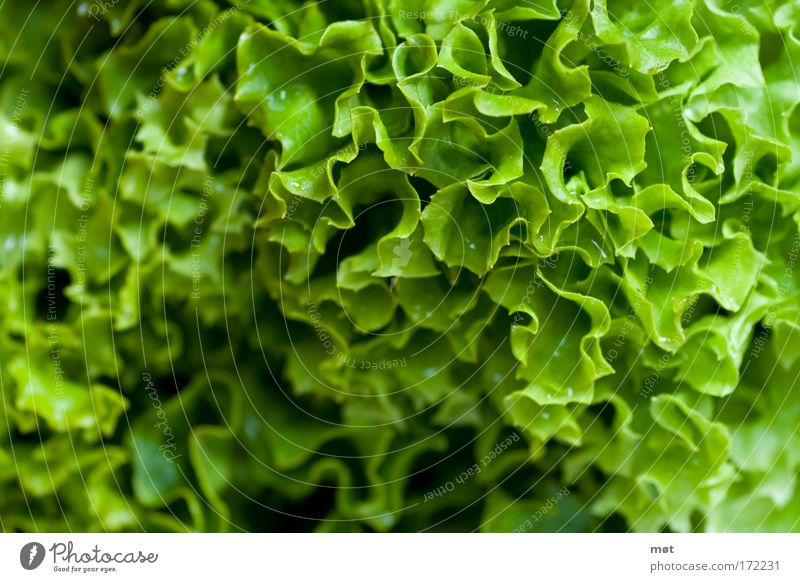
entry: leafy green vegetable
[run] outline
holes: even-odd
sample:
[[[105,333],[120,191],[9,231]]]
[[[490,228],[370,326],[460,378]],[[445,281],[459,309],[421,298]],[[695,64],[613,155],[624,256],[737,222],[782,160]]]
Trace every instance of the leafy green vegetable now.
[[[800,267],[800,9],[796,3],[767,0],[649,0],[344,0],[335,2],[174,0],[66,3],[3,3],[0,14],[0,529],[8,531],[308,531],[800,531]]]

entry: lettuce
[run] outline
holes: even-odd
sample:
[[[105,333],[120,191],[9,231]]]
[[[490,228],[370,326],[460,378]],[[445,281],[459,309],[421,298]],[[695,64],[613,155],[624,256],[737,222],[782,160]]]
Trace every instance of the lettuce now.
[[[0,10],[0,407],[0,527],[7,531],[797,531],[800,526],[800,357],[800,213],[800,10],[795,3],[770,0],[654,0],[640,5],[616,0],[350,0],[316,4],[297,0],[96,2],[5,3]]]

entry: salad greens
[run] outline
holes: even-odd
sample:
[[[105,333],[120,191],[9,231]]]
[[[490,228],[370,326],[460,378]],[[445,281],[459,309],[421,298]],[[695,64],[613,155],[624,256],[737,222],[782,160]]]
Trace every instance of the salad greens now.
[[[5,2],[0,9],[0,525],[4,531],[796,531],[800,529],[800,267],[800,4],[782,0],[338,0],[155,0],[54,2]]]

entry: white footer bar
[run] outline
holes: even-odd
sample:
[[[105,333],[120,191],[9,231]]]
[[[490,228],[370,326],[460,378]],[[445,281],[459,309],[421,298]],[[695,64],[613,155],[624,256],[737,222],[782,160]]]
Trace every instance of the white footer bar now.
[[[800,581],[800,535],[778,534],[371,534],[1,534],[0,539],[0,580],[105,580],[113,582],[169,579],[229,581],[252,580],[351,582],[454,580],[459,581],[512,580],[516,581],[563,580],[658,581],[681,580],[729,580]]]

